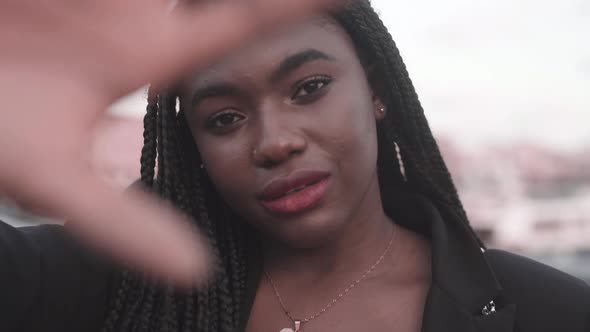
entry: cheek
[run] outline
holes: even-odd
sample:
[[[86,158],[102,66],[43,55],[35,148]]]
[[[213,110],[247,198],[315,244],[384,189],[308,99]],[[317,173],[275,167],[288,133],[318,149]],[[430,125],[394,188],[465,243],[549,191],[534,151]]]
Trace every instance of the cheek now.
[[[325,151],[337,164],[347,164],[351,163],[359,165],[367,163],[375,167],[377,153],[376,126],[372,100],[369,91],[364,86],[344,89],[350,91],[359,91],[355,93],[342,94],[346,98],[333,98],[329,105],[322,106],[326,111],[318,112],[321,116],[315,121],[318,125],[314,131],[314,139],[321,150]]]
[[[371,173],[376,172],[377,156],[377,145],[375,119],[372,116],[371,107],[367,108],[366,105],[356,105],[354,109],[352,105],[347,118],[348,132],[349,134],[338,143],[337,147],[340,157],[337,162],[342,172],[351,182],[355,182],[370,178]]]
[[[206,172],[217,190],[227,202],[231,202],[235,196],[244,192],[243,188],[252,185],[251,180],[252,177],[248,176],[250,170],[248,157],[245,152],[245,144],[233,141],[221,142],[217,139],[216,142],[209,142],[205,139],[198,144],[202,159],[206,167]]]

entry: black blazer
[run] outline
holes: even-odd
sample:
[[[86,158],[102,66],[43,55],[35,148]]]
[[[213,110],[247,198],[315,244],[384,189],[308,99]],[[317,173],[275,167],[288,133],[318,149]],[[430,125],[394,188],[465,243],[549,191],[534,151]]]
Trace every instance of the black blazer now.
[[[590,287],[580,280],[554,269],[520,256],[498,250],[482,250],[467,226],[453,221],[458,218],[449,210],[437,206],[425,199],[417,196],[407,198],[404,211],[395,213],[396,220],[404,220],[404,225],[426,225],[413,229],[430,238],[432,250],[432,283],[424,310],[422,332],[546,332],[590,332]],[[59,226],[45,226],[17,229],[0,222],[0,331],[40,331],[100,331],[108,310],[108,303],[116,291],[118,271],[113,265],[84,249]],[[245,295],[240,332],[245,327],[261,273],[260,256],[254,244],[249,251],[248,291]],[[488,315],[482,313],[492,311],[492,300],[496,311]]]
[[[444,331],[495,331],[499,332],[590,331],[590,287],[582,281],[559,271],[526,258],[500,250],[485,250],[480,247],[469,229],[461,223],[451,221],[458,217],[442,205],[438,208],[428,201],[419,197],[411,200],[415,216],[408,216],[430,221],[430,235],[432,250],[432,285],[428,295],[424,315],[423,332]],[[483,313],[484,309],[492,300],[496,305],[496,312],[488,315]]]
[[[432,250],[432,281],[424,311],[422,332],[493,332],[590,332],[590,287],[582,281],[560,271],[526,258],[500,250],[486,250],[480,247],[469,227],[458,221],[458,217],[451,210],[436,206],[423,196],[401,196],[403,210],[387,211],[398,221],[429,238]],[[254,245],[251,249],[248,288],[241,327],[237,331],[243,331],[247,323],[250,308],[253,302],[261,272],[261,256]]]

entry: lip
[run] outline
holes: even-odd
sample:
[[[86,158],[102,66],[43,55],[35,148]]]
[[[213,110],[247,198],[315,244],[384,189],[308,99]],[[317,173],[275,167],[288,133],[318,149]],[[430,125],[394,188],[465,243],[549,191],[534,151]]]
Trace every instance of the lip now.
[[[330,173],[322,171],[305,170],[301,171],[296,171],[285,177],[276,178],[264,187],[263,191],[258,195],[258,199],[266,201],[278,199],[286,194],[290,191],[301,187],[319,182],[323,179],[329,177]]]
[[[329,183],[330,173],[322,171],[296,171],[288,176],[276,179],[269,183],[257,197],[263,207],[272,212],[283,214],[289,214],[301,212],[314,206],[324,195]]]

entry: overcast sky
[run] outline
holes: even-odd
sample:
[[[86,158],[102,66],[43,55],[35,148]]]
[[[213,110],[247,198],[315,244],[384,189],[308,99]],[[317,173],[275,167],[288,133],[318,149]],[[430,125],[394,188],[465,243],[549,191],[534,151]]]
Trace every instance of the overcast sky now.
[[[408,1],[386,0],[373,0],[373,4],[377,8],[401,50],[434,132],[449,136],[466,145],[488,142],[510,142],[516,140],[534,141],[564,149],[571,149],[590,144],[590,32],[590,0],[416,0]],[[140,116],[145,110],[144,95],[137,94],[114,107],[120,112]]]

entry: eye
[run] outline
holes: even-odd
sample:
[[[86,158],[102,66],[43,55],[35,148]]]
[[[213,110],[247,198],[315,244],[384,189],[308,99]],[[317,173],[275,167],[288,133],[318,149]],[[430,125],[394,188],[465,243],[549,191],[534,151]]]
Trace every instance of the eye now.
[[[320,76],[316,76],[305,79],[299,83],[297,85],[295,92],[292,97],[293,100],[300,98],[304,98],[313,95],[331,83],[332,78],[322,75]]]
[[[210,117],[207,122],[206,127],[212,129],[222,129],[231,126],[241,120],[245,119],[245,116],[235,112],[231,111],[223,111],[218,113],[217,113]]]

